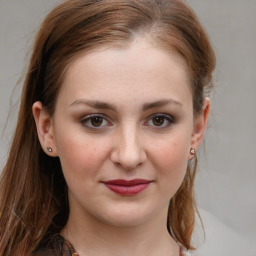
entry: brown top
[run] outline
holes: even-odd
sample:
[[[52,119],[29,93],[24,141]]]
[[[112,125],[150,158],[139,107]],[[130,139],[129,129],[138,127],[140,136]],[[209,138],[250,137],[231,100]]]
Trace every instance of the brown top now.
[[[51,241],[46,244],[39,246],[39,248],[31,255],[34,256],[79,256],[79,255],[75,250],[71,243],[60,235],[56,235]],[[188,256],[191,255],[180,247],[180,251],[179,256]]]
[[[44,242],[33,252],[32,256],[79,256],[75,251],[73,247],[69,241],[65,239],[61,236],[59,235],[55,235],[50,241]]]

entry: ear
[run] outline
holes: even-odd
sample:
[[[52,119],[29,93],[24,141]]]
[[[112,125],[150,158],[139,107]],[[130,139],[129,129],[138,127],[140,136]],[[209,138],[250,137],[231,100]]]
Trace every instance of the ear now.
[[[194,122],[193,133],[191,139],[191,148],[195,149],[196,150],[200,145],[203,139],[203,137],[207,124],[209,116],[210,110],[210,100],[207,96],[205,99],[204,97],[203,108],[202,112],[198,114],[195,118]],[[190,159],[194,157],[192,156],[191,156]]]
[[[42,148],[47,155],[52,156],[57,156],[56,148],[55,143],[54,132],[52,118],[49,114],[43,107],[42,103],[38,101],[33,104],[32,109],[33,114],[35,121],[36,124],[38,137]]]

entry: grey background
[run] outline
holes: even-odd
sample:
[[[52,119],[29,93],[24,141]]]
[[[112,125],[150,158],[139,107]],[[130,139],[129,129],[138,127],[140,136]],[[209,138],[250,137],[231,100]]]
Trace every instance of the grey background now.
[[[217,68],[215,74],[215,89],[211,96],[212,102],[212,113],[204,144],[199,152],[200,162],[199,172],[196,184],[196,193],[202,216],[205,223],[206,237],[205,243],[196,235],[195,240],[200,242],[201,246],[196,255],[212,256],[225,255],[256,255],[256,169],[255,165],[256,127],[256,40],[256,0],[188,0],[187,2],[193,7],[209,34],[217,55]],[[30,52],[29,50],[38,26],[48,11],[61,1],[53,0],[0,0],[0,138],[0,167],[3,167],[8,151],[9,143],[15,123],[21,89],[21,84],[15,85],[24,71]]]

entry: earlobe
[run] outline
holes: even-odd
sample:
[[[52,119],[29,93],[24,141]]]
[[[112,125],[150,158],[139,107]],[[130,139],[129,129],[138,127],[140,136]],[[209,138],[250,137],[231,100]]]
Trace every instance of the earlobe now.
[[[204,99],[202,112],[196,116],[194,121],[194,125],[191,143],[191,148],[197,149],[200,145],[203,139],[204,134],[207,124],[209,116],[210,110],[210,100],[208,97],[204,98]]]
[[[38,137],[42,148],[47,155],[51,156],[57,156],[57,152],[56,151],[54,133],[53,129],[52,118],[49,114],[44,108],[41,102],[38,101],[33,104],[32,109],[33,114],[34,118],[36,124]]]

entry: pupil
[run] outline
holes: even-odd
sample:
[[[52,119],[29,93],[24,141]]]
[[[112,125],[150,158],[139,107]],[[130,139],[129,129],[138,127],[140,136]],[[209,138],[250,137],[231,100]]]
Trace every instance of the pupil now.
[[[91,119],[91,122],[93,126],[97,127],[101,125],[103,121],[103,118],[101,117],[95,117]]]
[[[164,122],[164,117],[154,117],[153,120],[154,125],[159,126],[161,126]]]

